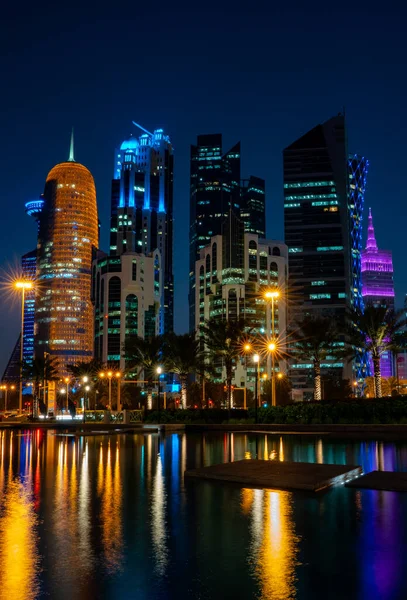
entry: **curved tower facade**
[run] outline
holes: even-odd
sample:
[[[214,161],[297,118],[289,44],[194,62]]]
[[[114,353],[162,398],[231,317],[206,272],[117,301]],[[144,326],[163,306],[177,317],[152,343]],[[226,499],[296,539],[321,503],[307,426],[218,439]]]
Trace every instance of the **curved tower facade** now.
[[[91,270],[93,249],[98,246],[98,220],[95,185],[92,175],[86,167],[74,161],[73,151],[72,141],[69,161],[58,164],[48,174],[43,197],[44,201],[39,226],[39,233],[37,251],[37,292],[35,314],[35,354],[40,357],[46,352],[58,358],[61,374],[65,373],[68,365],[92,359],[93,353],[93,308],[91,300]]]

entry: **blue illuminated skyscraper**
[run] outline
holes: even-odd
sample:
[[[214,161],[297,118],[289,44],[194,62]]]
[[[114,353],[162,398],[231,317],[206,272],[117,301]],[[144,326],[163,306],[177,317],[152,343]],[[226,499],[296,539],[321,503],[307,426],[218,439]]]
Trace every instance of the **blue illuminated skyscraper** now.
[[[32,363],[34,355],[34,326],[35,304],[35,289],[25,291],[24,314],[23,349],[23,361],[28,364]],[[36,269],[37,251],[36,249],[22,256],[22,270],[23,278],[26,279],[35,280],[36,276]]]
[[[160,253],[163,272],[163,288],[159,314],[159,328],[159,333],[172,332],[173,326],[173,151],[169,136],[160,128],[151,133],[134,123],[139,128],[144,132],[138,137],[131,137],[123,142],[115,154],[111,202],[110,256],[120,256],[125,253],[136,253],[148,255],[158,249]]]

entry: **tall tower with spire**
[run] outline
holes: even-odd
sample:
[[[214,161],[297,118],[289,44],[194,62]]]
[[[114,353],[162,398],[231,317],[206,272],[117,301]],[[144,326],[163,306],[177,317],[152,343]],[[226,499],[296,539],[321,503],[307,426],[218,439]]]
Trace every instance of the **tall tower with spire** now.
[[[362,286],[362,292],[364,304],[384,305],[394,309],[394,299],[395,295],[394,290],[393,273],[392,252],[389,250],[382,250],[378,248],[376,240],[371,209],[369,207],[367,240],[366,247],[361,256]]]
[[[389,250],[380,250],[377,245],[373,223],[371,208],[369,207],[367,240],[366,247],[361,256],[362,286],[362,292],[364,304],[372,304],[376,306],[386,306],[394,310],[394,299],[395,295],[394,290],[393,273],[392,252]],[[393,375],[393,360],[390,352],[386,351],[381,358],[381,371],[383,377],[389,377]],[[370,370],[373,373],[371,357],[369,360]]]
[[[42,356],[45,352],[58,359],[61,375],[65,374],[68,365],[83,361],[90,360],[93,356],[94,323],[91,296],[91,281],[92,253],[98,244],[98,220],[95,184],[89,169],[74,160],[74,139],[72,130],[68,160],[53,167],[47,176],[43,197],[43,203],[39,217],[39,228],[37,250],[37,278],[35,308],[35,326],[34,339],[36,356]]]

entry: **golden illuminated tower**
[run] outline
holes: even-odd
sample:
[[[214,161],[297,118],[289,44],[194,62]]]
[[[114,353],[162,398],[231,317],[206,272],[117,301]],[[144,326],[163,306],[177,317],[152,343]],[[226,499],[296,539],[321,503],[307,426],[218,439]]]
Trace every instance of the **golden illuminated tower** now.
[[[72,134],[69,160],[55,166],[49,173],[46,181],[44,193],[44,205],[40,220],[39,228],[37,264],[37,291],[35,317],[35,354],[42,357],[45,351],[52,357],[58,357],[61,375],[65,374],[68,365],[92,359],[93,353],[93,307],[91,301],[91,278],[92,250],[98,246],[98,220],[95,185],[92,175],[86,167],[74,161],[73,138]]]

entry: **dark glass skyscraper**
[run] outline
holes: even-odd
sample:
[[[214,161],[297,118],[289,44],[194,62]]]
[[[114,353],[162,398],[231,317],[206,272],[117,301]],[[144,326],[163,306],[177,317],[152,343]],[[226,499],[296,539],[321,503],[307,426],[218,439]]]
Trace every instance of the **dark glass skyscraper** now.
[[[251,176],[249,180],[241,181],[240,153],[240,142],[235,145],[223,155],[222,148],[222,134],[212,134],[198,136],[196,145],[191,145],[191,160],[190,173],[191,177],[190,196],[190,241],[189,270],[189,323],[191,332],[195,329],[195,264],[199,257],[200,250],[209,244],[212,236],[221,234],[222,224],[232,208],[235,215],[242,219],[246,232],[257,233],[260,237],[265,238],[265,185],[264,180]]]
[[[362,306],[361,266],[362,216],[368,161],[357,155],[348,155],[344,115],[340,114],[315,127],[285,149],[283,153],[284,167],[284,195],[285,241],[289,249],[289,284],[292,294],[292,304],[291,321],[302,317],[306,314],[319,313],[338,319],[343,318],[346,306]],[[327,363],[326,367],[343,367],[341,363],[331,364]],[[361,365],[356,365],[357,373]]]
[[[159,332],[164,333],[173,331],[173,296],[174,292],[173,279],[173,149],[169,138],[162,129],[156,129],[153,134],[141,128],[144,132],[139,138],[131,137],[122,143],[120,149],[116,150],[112,185],[110,243],[110,256],[120,256],[128,251],[148,255],[158,249],[162,257],[163,273],[163,296],[160,302],[160,321]]]

